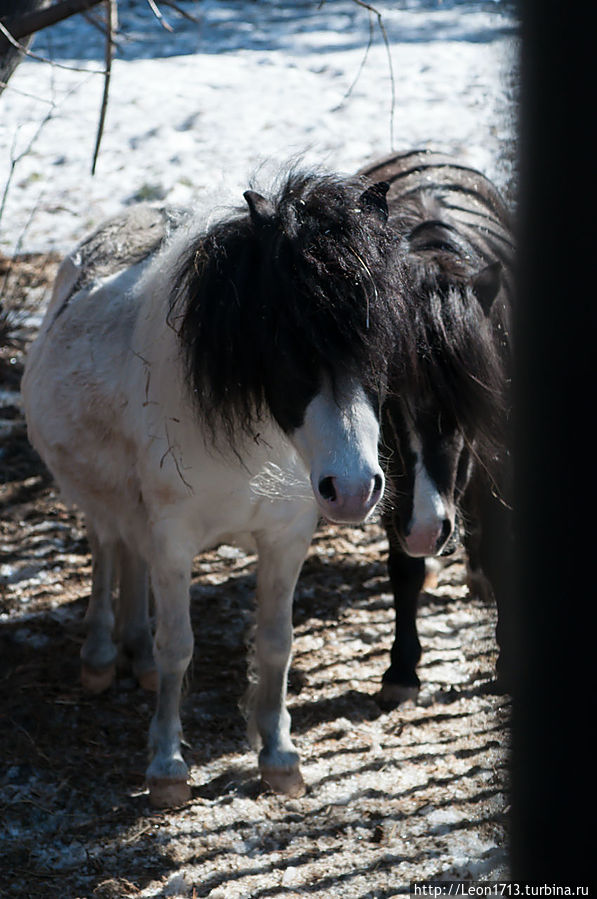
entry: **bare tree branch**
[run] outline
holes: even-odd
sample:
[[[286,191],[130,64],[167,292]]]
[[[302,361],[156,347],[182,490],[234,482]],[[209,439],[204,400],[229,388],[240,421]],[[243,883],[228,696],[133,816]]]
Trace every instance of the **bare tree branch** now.
[[[94,175],[102,137],[103,133],[108,100],[113,54],[113,35],[118,25],[116,0],[105,0],[106,12],[106,38],[104,88],[95,146],[92,163],[91,174]]]
[[[183,9],[176,3],[171,0],[161,0],[162,4],[167,6],[171,8],[177,12],[180,16],[196,24],[200,22],[200,19],[192,14]]]
[[[0,41],[4,35],[10,44],[26,56],[30,56],[32,59],[36,59],[40,62],[44,62],[57,69],[66,69],[67,72],[83,72],[87,75],[104,75],[103,71],[96,69],[87,69],[77,66],[66,66],[59,62],[55,62],[46,56],[40,56],[39,53],[34,53],[14,38],[0,21]]]
[[[362,59],[357,72],[350,86],[346,92],[340,106],[350,97],[354,89],[360,78],[368,57],[369,52],[373,44],[374,38],[374,25],[372,16],[370,12],[369,19],[369,39]]]
[[[13,93],[36,100],[36,101],[50,105],[52,105],[52,101],[44,97],[25,91],[15,88],[11,83],[10,88]],[[9,87],[9,85],[7,81],[0,80],[0,89],[3,89]]]
[[[0,20],[0,41],[3,35],[11,45],[17,49],[23,54],[29,57],[48,64],[56,68],[64,69],[68,71],[82,72],[86,74],[105,74],[102,71],[62,64],[56,62],[48,58],[35,53],[31,51],[12,36]]]
[[[174,30],[165,19],[162,14],[154,0],[147,0],[148,3],[152,11],[164,29],[170,32]]]
[[[381,13],[371,4],[362,0],[352,0],[352,2],[368,11],[371,16],[375,16],[385,45],[388,62],[391,86],[390,130],[390,147],[394,150],[394,124],[396,99],[395,88],[395,80],[392,61],[390,44]],[[372,43],[372,30],[370,24],[370,31],[369,42],[365,52],[365,56],[362,62],[356,77],[348,91],[347,96],[351,93],[361,73],[370,48]],[[326,0],[320,0],[318,8],[321,9],[325,4]]]
[[[11,37],[18,41],[21,38],[53,25],[77,13],[85,11],[99,4],[103,0],[62,0],[47,8],[19,16],[13,16],[5,18],[2,24]],[[0,38],[0,51],[3,40],[10,39],[2,29],[4,38]]]
[[[373,6],[363,0],[352,0],[358,5],[366,9],[377,18],[378,25],[385,45],[388,62],[391,86],[390,132],[390,148],[394,149],[394,125],[396,97],[395,90],[395,81],[392,61],[390,44],[381,13]]]
[[[106,33],[106,23],[98,16],[90,12],[83,12],[81,17],[105,37]],[[113,33],[112,36],[112,43],[118,48],[120,48],[124,42]]]

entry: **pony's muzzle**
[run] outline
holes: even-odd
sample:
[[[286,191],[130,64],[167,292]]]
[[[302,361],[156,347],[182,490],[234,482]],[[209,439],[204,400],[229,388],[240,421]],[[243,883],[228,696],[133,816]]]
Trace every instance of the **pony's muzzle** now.
[[[454,523],[449,517],[438,519],[425,525],[408,529],[404,538],[404,545],[408,554],[413,557],[426,557],[439,555],[452,535]]]
[[[340,524],[344,523],[349,524],[362,522],[369,516],[383,495],[384,487],[384,478],[381,470],[368,477],[355,481],[331,475],[322,477],[317,484],[316,498],[323,513],[329,521]]]

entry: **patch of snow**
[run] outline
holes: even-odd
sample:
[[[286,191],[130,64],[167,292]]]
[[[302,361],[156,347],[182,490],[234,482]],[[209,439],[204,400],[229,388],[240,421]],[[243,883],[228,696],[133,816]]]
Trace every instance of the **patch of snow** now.
[[[211,0],[200,5],[198,25],[170,15],[173,33],[168,36],[143,4],[121,5],[121,30],[127,37],[114,61],[105,129],[95,176],[90,172],[103,86],[101,36],[79,15],[36,36],[32,50],[71,68],[61,68],[30,59],[21,62],[0,99],[0,189],[10,181],[0,228],[0,250],[66,251],[103,218],[140,199],[194,207],[208,218],[239,204],[252,179],[264,187],[290,159],[351,175],[367,161],[394,150],[434,144],[483,169],[501,185],[511,173],[504,170],[503,144],[511,138],[514,119],[513,76],[517,63],[516,21],[509,3],[377,2],[389,44],[387,48],[375,17],[350,0],[331,4],[226,2]],[[196,12],[199,5],[185,2],[180,5]]]

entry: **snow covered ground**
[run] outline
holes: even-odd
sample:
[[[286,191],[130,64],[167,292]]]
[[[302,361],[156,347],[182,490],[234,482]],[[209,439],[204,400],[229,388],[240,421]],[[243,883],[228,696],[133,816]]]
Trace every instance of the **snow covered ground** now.
[[[142,1],[120,0],[121,35],[113,70],[105,131],[95,176],[90,173],[103,87],[103,37],[80,15],[37,35],[31,50],[55,64],[29,59],[23,60],[0,99],[0,192],[7,192],[0,228],[0,250],[10,256],[13,252],[65,251],[101,219],[136,199],[156,200],[214,210],[237,204],[251,180],[264,187],[283,164],[300,157],[306,164],[351,174],[366,161],[395,150],[435,145],[482,169],[509,195],[514,181],[517,65],[517,24],[512,3],[477,0],[378,0],[373,4],[381,19],[354,0],[284,2],[280,0],[206,0],[179,4],[199,19],[196,24],[164,6],[163,13],[173,31],[166,31]]]

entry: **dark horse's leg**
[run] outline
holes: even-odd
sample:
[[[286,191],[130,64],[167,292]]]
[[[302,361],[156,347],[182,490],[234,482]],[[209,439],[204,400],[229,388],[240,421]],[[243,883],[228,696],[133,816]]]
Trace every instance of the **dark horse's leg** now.
[[[490,599],[492,593],[496,603],[498,616],[496,635],[499,652],[496,668],[497,674],[497,687],[500,692],[509,692],[511,688],[512,640],[512,588],[511,583],[513,560],[512,514],[506,503],[496,496],[484,479],[476,477],[471,484],[464,502],[467,520],[471,523],[464,540],[469,560],[469,583],[471,590],[484,599]]]
[[[391,664],[383,676],[381,692],[377,700],[383,709],[390,709],[409,699],[416,699],[419,691],[420,682],[415,670],[421,655],[421,648],[417,633],[416,618],[418,599],[425,580],[426,571],[424,558],[413,558],[405,554],[399,545],[391,518],[383,521],[389,540],[388,569],[393,593],[396,617],[395,624],[395,637],[391,652]]]

